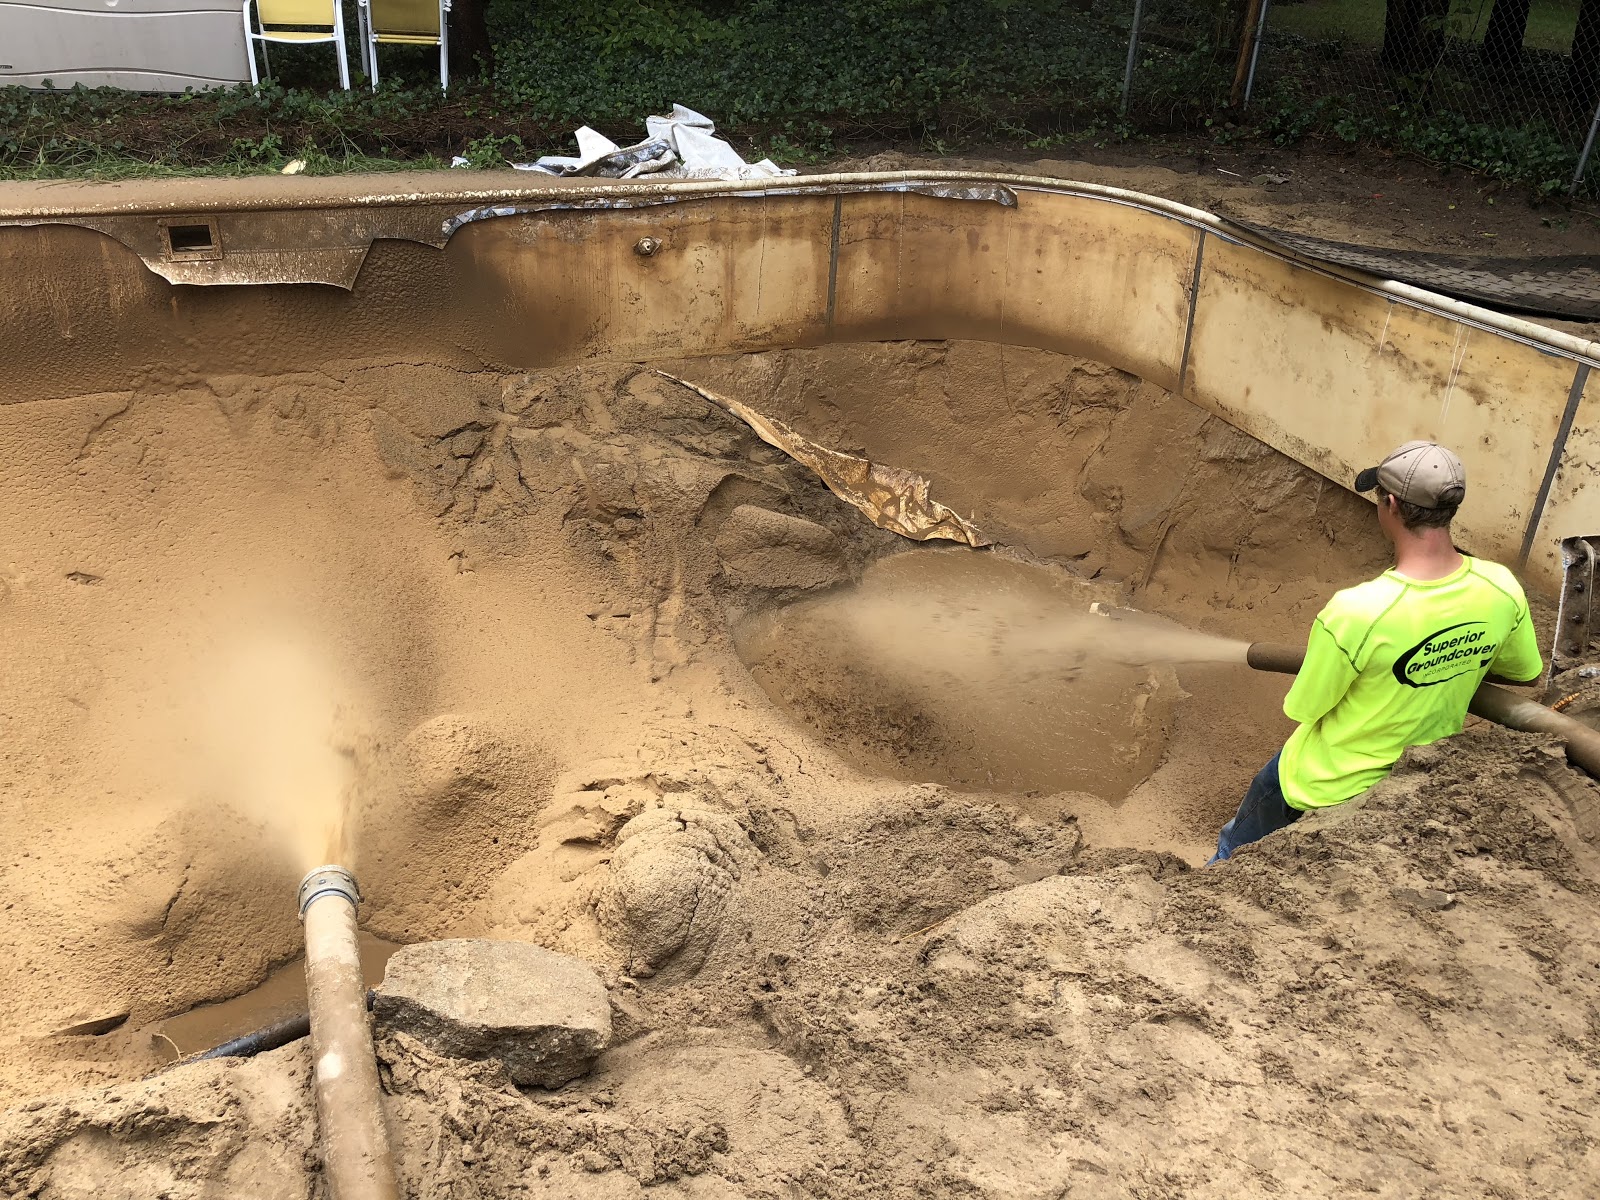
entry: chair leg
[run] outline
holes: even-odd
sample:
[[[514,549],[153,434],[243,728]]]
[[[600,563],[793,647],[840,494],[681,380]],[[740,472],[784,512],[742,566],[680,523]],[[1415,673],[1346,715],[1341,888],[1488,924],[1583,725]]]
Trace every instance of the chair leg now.
[[[259,87],[259,77],[255,60],[253,33],[251,27],[249,11],[249,0],[244,0],[242,7],[242,15],[245,38],[245,44],[252,87]]]
[[[370,83],[372,76],[371,63],[370,14],[367,0],[361,0],[358,4],[358,33],[361,70]]]
[[[440,48],[440,69],[441,87],[442,91],[448,91],[449,81],[448,50],[448,23],[452,5],[451,0],[439,0],[440,8],[439,18]]]
[[[341,88],[346,91],[351,90],[346,41],[343,22],[342,5],[339,0],[335,0],[334,9],[335,46],[338,63]]]

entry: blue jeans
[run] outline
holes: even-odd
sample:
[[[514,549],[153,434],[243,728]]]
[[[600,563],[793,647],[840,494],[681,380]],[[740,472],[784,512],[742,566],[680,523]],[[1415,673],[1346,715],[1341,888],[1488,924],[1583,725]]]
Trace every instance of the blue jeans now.
[[[1254,778],[1235,816],[1221,829],[1216,853],[1207,865],[1226,860],[1240,847],[1258,841],[1274,831],[1285,827],[1300,818],[1302,810],[1288,806],[1281,789],[1279,777],[1280,750]]]

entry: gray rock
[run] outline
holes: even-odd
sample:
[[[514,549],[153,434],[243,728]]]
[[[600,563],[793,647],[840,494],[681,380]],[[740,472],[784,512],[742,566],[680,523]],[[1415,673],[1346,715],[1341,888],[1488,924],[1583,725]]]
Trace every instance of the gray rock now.
[[[375,1014],[381,1027],[408,1032],[445,1054],[471,1060],[501,1058],[516,1084],[556,1087],[584,1074],[611,1040],[611,1015],[606,989],[594,970],[580,960],[523,942],[455,939],[404,946],[389,960],[383,982],[376,991]]]
[[[1452,907],[1456,901],[1455,895],[1436,889],[1426,888],[1420,889],[1400,888],[1391,890],[1392,897],[1402,906],[1415,912],[1440,911]]]

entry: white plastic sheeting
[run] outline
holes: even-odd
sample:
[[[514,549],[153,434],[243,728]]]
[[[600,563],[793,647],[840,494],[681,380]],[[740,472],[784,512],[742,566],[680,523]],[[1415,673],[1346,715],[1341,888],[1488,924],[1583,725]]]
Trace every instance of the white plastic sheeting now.
[[[532,163],[512,163],[513,168],[554,175],[629,179],[645,175],[660,178],[733,180],[769,178],[796,174],[793,170],[782,169],[768,159],[749,164],[727,141],[716,136],[712,119],[676,103],[670,115],[646,118],[646,139],[624,148],[588,126],[576,130],[577,156],[544,156]]]

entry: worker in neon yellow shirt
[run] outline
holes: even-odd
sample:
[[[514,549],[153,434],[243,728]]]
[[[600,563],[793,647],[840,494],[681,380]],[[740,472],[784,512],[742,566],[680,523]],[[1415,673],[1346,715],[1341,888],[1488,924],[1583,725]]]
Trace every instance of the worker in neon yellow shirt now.
[[[1285,699],[1283,712],[1300,726],[1253,781],[1236,815],[1221,831],[1213,863],[1299,818],[1306,810],[1344,803],[1386,776],[1405,748],[1460,733],[1473,694],[1488,675],[1502,682],[1527,683],[1540,677],[1542,665],[1525,593],[1505,567],[1458,553],[1449,526],[1465,494],[1465,469],[1456,454],[1432,442],[1407,442],[1355,479],[1356,491],[1376,491],[1378,524],[1394,548],[1395,566],[1375,579],[1336,593],[1312,624],[1304,665]]]

